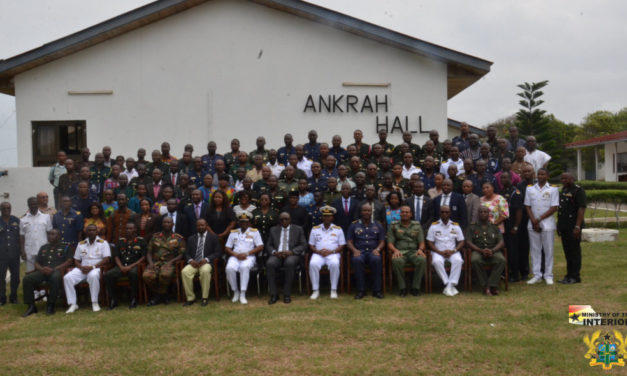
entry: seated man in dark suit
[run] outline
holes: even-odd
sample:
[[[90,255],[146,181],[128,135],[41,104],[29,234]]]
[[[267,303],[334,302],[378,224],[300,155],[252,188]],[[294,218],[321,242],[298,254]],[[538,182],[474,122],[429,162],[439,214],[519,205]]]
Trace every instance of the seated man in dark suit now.
[[[440,208],[443,206],[449,206],[451,214],[450,215],[450,220],[458,223],[464,231],[468,224],[467,208],[464,197],[456,192],[452,192],[453,184],[450,179],[445,179],[442,184],[442,194],[434,199],[433,198],[434,218],[440,218]]]
[[[196,225],[197,233],[189,237],[186,246],[186,251],[185,258],[188,264],[181,270],[181,277],[187,299],[183,306],[191,306],[195,301],[195,297],[193,280],[196,275],[199,275],[202,296],[201,305],[206,306],[208,301],[211,279],[213,261],[222,256],[222,251],[217,236],[207,231],[207,222],[202,218],[196,221]]]
[[[418,180],[414,182],[412,187],[413,193],[404,203],[410,207],[412,214],[412,219],[421,223],[421,226],[425,232],[434,220],[432,199],[427,195],[424,194],[424,182]]]
[[[186,238],[190,235],[190,231],[187,217],[185,214],[178,211],[178,204],[176,199],[172,198],[167,201],[167,213],[161,216],[157,225],[156,229],[157,233],[161,231],[161,224],[164,218],[168,217],[172,218],[174,225],[172,232],[176,233]]]
[[[291,288],[297,265],[300,264],[307,248],[307,244],[303,229],[302,227],[291,223],[291,216],[286,212],[282,212],[279,216],[279,225],[272,227],[266,245],[266,250],[269,255],[266,265],[266,270],[268,279],[270,298],[267,304],[272,304],[276,303],[278,299],[278,295],[276,283],[276,272],[282,265],[285,271],[284,284],[284,303],[289,304],[291,301]]]
[[[338,226],[342,228],[345,236],[349,228],[355,217],[358,204],[357,200],[353,197],[351,197],[351,191],[352,189],[349,183],[344,183],[341,188],[341,198],[335,200],[331,205],[336,211],[334,223]]]

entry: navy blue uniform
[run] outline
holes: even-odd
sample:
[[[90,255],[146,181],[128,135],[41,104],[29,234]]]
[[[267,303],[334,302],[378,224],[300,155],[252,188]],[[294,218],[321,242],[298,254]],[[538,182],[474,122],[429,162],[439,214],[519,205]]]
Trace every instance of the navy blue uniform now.
[[[378,246],[380,241],[385,239],[385,233],[382,225],[377,222],[372,222],[366,225],[360,220],[351,224],[347,233],[348,239],[353,241],[353,245],[361,252],[359,256],[352,256],[351,261],[355,276],[357,290],[361,292],[365,292],[365,265],[368,264],[373,276],[373,283],[372,290],[374,293],[381,292],[382,286],[382,261],[381,252],[378,257],[371,252]]]
[[[83,227],[84,223],[83,215],[71,208],[68,214],[64,215],[62,211],[57,212],[53,217],[52,222],[54,228],[60,230],[61,242],[70,244],[70,245],[75,247],[79,239],[79,234]]]
[[[20,248],[20,220],[14,216],[10,216],[7,223],[4,219],[0,219],[0,300],[3,305],[6,301],[6,272],[8,268],[11,274],[10,289],[10,300],[13,302],[17,300],[17,291],[19,284]]]

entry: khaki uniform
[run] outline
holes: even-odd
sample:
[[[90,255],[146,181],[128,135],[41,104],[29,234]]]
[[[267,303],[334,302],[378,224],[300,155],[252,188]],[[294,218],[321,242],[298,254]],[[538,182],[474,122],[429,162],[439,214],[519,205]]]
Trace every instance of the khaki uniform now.
[[[476,274],[482,287],[491,287],[498,288],[501,275],[505,267],[506,259],[501,251],[493,252],[492,257],[485,257],[479,252],[473,251],[471,257],[471,262],[472,268]],[[469,225],[466,231],[466,240],[470,242],[481,249],[492,249],[504,239],[497,226],[490,223],[484,225],[477,223]],[[489,265],[492,266],[489,277],[484,267]]]
[[[406,289],[404,270],[405,264],[413,265],[415,269],[413,274],[412,289],[419,290],[422,279],[424,275],[426,264],[426,257],[415,255],[421,242],[424,242],[424,234],[420,223],[416,221],[410,221],[409,226],[404,226],[401,222],[397,221],[392,223],[388,231],[387,238],[388,242],[393,244],[404,255],[400,258],[392,259],[392,268],[400,289]]]

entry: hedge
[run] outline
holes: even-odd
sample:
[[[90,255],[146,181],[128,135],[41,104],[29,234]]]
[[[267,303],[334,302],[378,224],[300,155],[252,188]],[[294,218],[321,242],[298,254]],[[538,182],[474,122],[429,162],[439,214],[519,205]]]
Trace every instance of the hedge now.
[[[603,202],[615,204],[627,204],[627,190],[607,189],[603,190],[586,190],[587,202]]]
[[[593,181],[583,181],[579,181],[575,183],[587,191],[590,190],[627,190],[627,182],[615,182]]]

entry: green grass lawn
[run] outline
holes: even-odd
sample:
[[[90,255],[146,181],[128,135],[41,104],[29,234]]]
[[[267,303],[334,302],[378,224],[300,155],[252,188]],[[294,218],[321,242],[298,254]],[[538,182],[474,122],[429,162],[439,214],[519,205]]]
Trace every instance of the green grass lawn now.
[[[232,304],[226,297],[217,302],[212,299],[207,307],[196,305],[186,308],[172,302],[169,306],[143,307],[130,311],[125,307],[109,312],[93,313],[84,302],[74,315],[64,315],[65,305],[59,304],[57,314],[51,317],[41,313],[25,319],[21,318],[25,305],[8,305],[0,309],[0,375],[100,375],[291,374],[406,374],[537,375],[624,374],[627,370],[615,368],[608,372],[589,367],[583,356],[587,350],[581,338],[600,328],[575,326],[568,323],[568,304],[589,304],[598,312],[627,312],[627,262],[625,257],[627,230],[621,230],[621,242],[584,245],[582,284],[563,286],[510,284],[510,290],[496,297],[484,297],[478,292],[466,293],[450,298],[436,292],[416,298],[401,298],[389,292],[383,300],[368,298],[358,302],[345,293],[336,301],[331,301],[326,290],[318,302],[296,295],[291,304],[266,305],[267,297],[249,297],[249,305]],[[560,244],[555,249],[555,277],[560,280],[566,268]],[[599,329],[617,329],[627,334],[627,327],[603,327]]]

